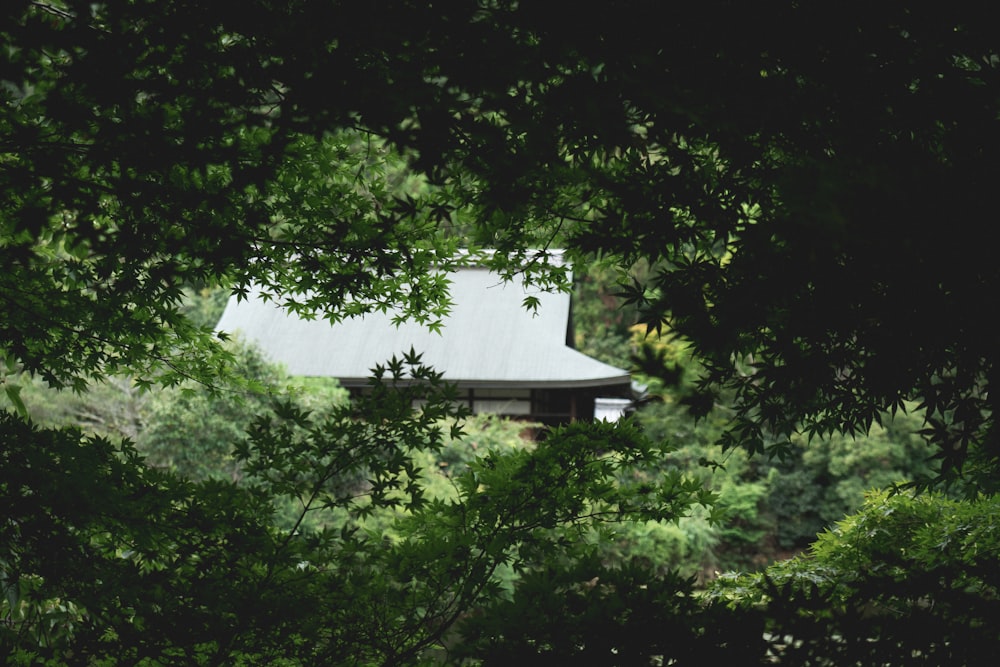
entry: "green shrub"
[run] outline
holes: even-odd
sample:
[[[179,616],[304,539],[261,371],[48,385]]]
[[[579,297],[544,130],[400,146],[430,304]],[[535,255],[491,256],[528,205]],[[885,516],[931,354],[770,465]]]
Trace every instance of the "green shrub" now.
[[[980,665],[993,664],[1000,635],[995,620],[1000,614],[1000,501],[996,496],[957,502],[937,494],[892,494],[882,491],[870,494],[861,509],[820,534],[805,555],[771,566],[762,574],[722,577],[713,584],[711,596],[749,612],[754,608],[765,615],[767,629],[782,657],[780,664]]]

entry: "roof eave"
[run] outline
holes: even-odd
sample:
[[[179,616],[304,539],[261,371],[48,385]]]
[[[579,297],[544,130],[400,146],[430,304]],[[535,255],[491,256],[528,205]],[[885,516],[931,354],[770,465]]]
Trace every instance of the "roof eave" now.
[[[460,389],[579,389],[619,386],[631,386],[631,379],[629,375],[615,377],[591,379],[557,380],[476,380],[472,379],[460,380],[446,380]],[[370,386],[371,378],[339,378],[339,383],[346,388],[361,388]],[[411,384],[413,380],[405,378],[394,383],[403,386]]]

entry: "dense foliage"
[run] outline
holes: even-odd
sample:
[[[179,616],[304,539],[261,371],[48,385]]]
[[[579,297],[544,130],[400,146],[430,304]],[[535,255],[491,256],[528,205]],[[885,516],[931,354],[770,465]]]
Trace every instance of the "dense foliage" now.
[[[1000,458],[993,403],[998,341],[988,306],[1000,280],[984,218],[997,156],[1000,50],[988,2],[947,5],[710,1],[674,6],[662,21],[659,3],[625,0],[593,12],[565,2],[231,2],[9,0],[0,9],[0,351],[5,394],[17,415],[0,414],[0,525],[1,647],[13,660],[105,664],[401,664],[422,661],[432,648],[495,662],[583,658],[608,664],[729,660],[814,664],[841,656],[903,664],[918,657],[975,663],[971,647],[992,647],[995,549],[966,526],[991,506]],[[416,357],[387,361],[367,403],[319,408],[288,399],[264,411],[240,378],[240,355],[218,341],[208,317],[184,307],[186,293],[215,287],[244,296],[253,285],[301,315],[331,318],[389,308],[434,327],[448,306],[446,268],[474,260],[554,288],[566,288],[566,267],[594,257],[623,276],[626,306],[646,328],[684,338],[701,368],[671,404],[716,422],[723,450],[688,453],[730,464],[742,486],[670,467],[688,443],[643,433],[635,423],[574,425],[548,433],[537,447],[498,447],[461,462],[450,493],[431,493],[422,466],[446,451],[446,432],[457,419],[446,383]],[[802,570],[829,566],[844,576],[809,589],[770,587],[760,605],[701,603],[688,581],[638,557],[608,568],[609,545],[664,541],[661,519],[679,520],[727,493],[744,541],[763,528],[751,515],[773,499],[754,475],[819,494],[824,521],[850,490],[835,475],[840,464],[891,473],[924,454],[917,443],[880,435],[905,408],[925,421],[923,434],[937,460],[922,483],[953,485],[966,501],[876,501],[861,513],[889,512],[874,532],[844,526],[845,543],[871,560],[874,576],[820,544]],[[144,389],[178,386],[167,420],[205,418],[224,403],[183,404],[190,379],[222,391],[235,386],[255,414],[226,479],[148,466],[124,434],[138,439]],[[127,411],[92,413],[82,432],[27,422],[25,375],[77,391],[102,380],[126,399]],[[890,520],[896,512],[939,526],[951,540],[929,550],[929,534]],[[732,458],[733,448],[801,461],[807,472]],[[641,355],[643,371],[677,382],[674,359]],[[849,623],[868,602],[891,612],[865,630]],[[787,629],[795,647],[771,656],[763,634]],[[566,247],[566,262],[550,262],[552,247]],[[773,503],[774,517],[802,514]],[[404,376],[424,383],[391,389]],[[905,559],[893,549],[915,539]],[[902,641],[913,627],[923,644]],[[812,527],[780,537],[795,542]]]
[[[995,648],[1000,637],[995,624],[989,621],[998,612],[997,537],[997,501],[994,497],[959,503],[936,494],[916,495],[879,493],[871,495],[861,510],[841,520],[814,543],[808,556],[777,564],[760,575],[724,578],[715,588],[714,595],[740,606],[757,606],[767,610],[767,630],[783,664],[991,665],[995,660]]]
[[[459,618],[502,596],[511,571],[534,572],[605,523],[676,518],[694,500],[709,501],[699,483],[676,474],[656,485],[639,482],[643,468],[663,452],[628,425],[556,429],[534,447],[490,445],[450,474],[451,493],[435,491],[419,461],[446,453],[448,421],[457,436],[452,390],[415,358],[391,363],[368,398],[314,416],[289,401],[257,419],[236,454],[242,469],[242,484],[210,478],[198,483],[142,464],[134,448],[71,430],[38,430],[8,413],[4,415],[3,501],[8,510],[3,537],[4,626],[0,634],[3,651],[23,661],[46,658],[71,662],[76,654],[101,664],[215,664],[283,658],[298,664],[395,664],[412,662],[441,640]],[[421,377],[427,384],[393,387],[398,380]],[[426,401],[414,414],[413,400]]]
[[[599,252],[626,268],[641,258],[658,268],[630,294],[650,327],[664,323],[691,340],[708,369],[702,392],[730,391],[736,411],[729,442],[756,451],[778,444],[801,425],[813,433],[866,431],[879,414],[912,400],[923,404],[946,472],[971,456],[983,467],[982,486],[995,457],[989,389],[995,340],[984,308],[997,283],[988,243],[976,243],[998,130],[996,88],[1000,59],[985,4],[957,5],[940,13],[903,6],[816,6],[778,0],[761,5],[706,2],[675,8],[667,22],[649,22],[647,2],[622,2],[609,12],[580,12],[548,4],[447,2],[431,10],[418,4],[226,2],[197,7],[162,1],[35,3],[19,0],[3,9],[3,169],[7,320],[2,344],[10,361],[60,383],[119,369],[216,374],[219,367],[202,362],[205,341],[177,313],[184,280],[266,285],[297,308],[327,315],[397,304],[410,316],[432,320],[447,300],[441,278],[424,267],[451,263],[457,240],[517,254],[556,242],[581,252]],[[422,185],[409,197],[412,181],[381,137],[402,151]],[[924,233],[947,219],[948,233]]]

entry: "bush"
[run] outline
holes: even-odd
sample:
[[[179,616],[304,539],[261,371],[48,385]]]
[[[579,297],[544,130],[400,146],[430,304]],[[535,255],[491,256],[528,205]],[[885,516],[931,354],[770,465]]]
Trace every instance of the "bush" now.
[[[1000,614],[1000,498],[991,497],[965,502],[954,501],[937,494],[893,494],[883,491],[869,495],[862,508],[820,535],[807,554],[769,567],[765,573],[721,578],[713,586],[711,595],[746,611],[762,611],[780,664],[977,665],[993,664],[1000,635],[995,620]]]

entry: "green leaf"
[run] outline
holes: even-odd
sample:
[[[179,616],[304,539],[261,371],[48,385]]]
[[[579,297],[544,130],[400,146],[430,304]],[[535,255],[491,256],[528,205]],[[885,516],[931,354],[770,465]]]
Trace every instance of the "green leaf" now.
[[[6,354],[4,356],[4,362],[7,373],[10,374],[17,372],[19,365],[19,361],[14,355]]]
[[[28,414],[27,409],[20,395],[21,389],[20,385],[15,385],[5,382],[4,385],[5,393],[15,409],[18,415],[25,419],[28,418]]]

